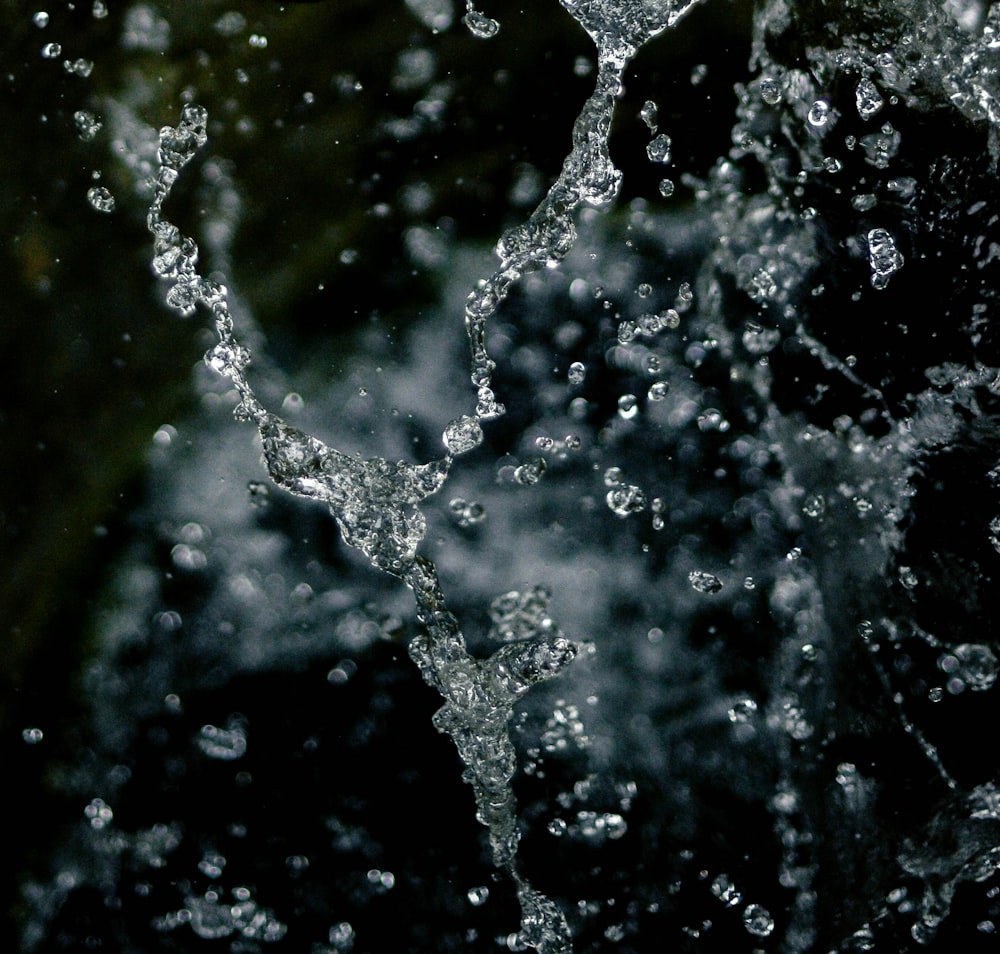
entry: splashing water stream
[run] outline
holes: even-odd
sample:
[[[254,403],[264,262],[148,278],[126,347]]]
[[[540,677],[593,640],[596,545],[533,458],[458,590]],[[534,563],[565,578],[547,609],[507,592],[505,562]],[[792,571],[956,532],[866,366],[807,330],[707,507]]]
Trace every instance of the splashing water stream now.
[[[167,217],[208,146],[210,113],[185,92],[179,120],[153,136],[140,121],[142,93],[69,110],[71,133],[86,145],[111,134],[125,174],[85,190],[87,212],[114,222],[148,183],[152,264],[170,308],[184,318],[207,311],[215,330],[203,362],[233,390],[210,398],[256,428],[272,484],[326,505],[345,544],[412,594],[418,627],[405,644],[409,659],[440,699],[431,722],[455,747],[496,867],[520,908],[520,930],[491,940],[510,950],[850,951],[975,950],[995,933],[1000,893],[1000,762],[983,746],[970,758],[956,741],[995,721],[999,649],[991,629],[1000,528],[1000,339],[997,335],[1000,3],[760,2],[754,10],[749,79],[704,95],[706,115],[733,91],[737,110],[729,139],[698,168],[685,96],[639,97],[628,126],[626,84],[650,43],[706,0],[559,0],[592,41],[596,63],[577,57],[574,73],[593,82],[547,192],[527,170],[511,193],[528,213],[496,241],[494,270],[468,287],[463,267],[447,279],[464,301],[464,337],[451,317],[432,320],[383,363],[401,378],[421,361],[436,366],[433,396],[394,385],[392,405],[434,403],[406,425],[440,434],[443,452],[397,441],[403,425],[371,426],[372,455],[344,453],[308,431],[329,430],[346,447],[351,411],[368,399],[368,381],[329,384],[336,413],[320,417],[268,367],[262,334],[227,286],[240,207],[225,160],[206,160],[202,248]],[[385,589],[369,600],[351,578],[286,586],[273,551],[309,534],[265,532],[271,492],[255,481],[249,491],[260,522],[227,536],[221,498],[149,509],[170,540],[167,576],[222,580],[196,624],[170,605],[141,565],[122,568],[121,600],[142,607],[151,636],[137,637],[124,609],[100,633],[103,655],[84,674],[108,751],[129,745],[132,727],[182,712],[174,687],[213,685],[228,665],[267,673],[274,662],[343,654],[325,677],[330,688],[353,686],[360,656],[375,640],[398,641],[412,607]],[[266,888],[232,881],[215,840],[168,818],[142,829],[116,801],[132,769],[124,760],[108,771],[79,767],[66,788],[88,793],[77,837],[51,884],[29,883],[25,950],[49,949],[80,886],[95,885],[108,912],[120,910],[126,869],[142,904],[160,870],[184,906],[155,900],[143,928],[170,945],[181,927],[238,951],[301,941],[288,911],[264,907]],[[413,44],[395,86],[422,91],[413,116],[385,126],[393,143],[419,137],[451,103],[429,49]],[[203,721],[193,746],[200,759],[250,785],[255,723],[236,713]],[[171,25],[149,4],[130,5],[121,47],[159,55],[171,45]],[[381,848],[343,812],[324,821],[334,856],[374,858]],[[468,0],[458,34],[474,48],[512,30]],[[262,55],[268,36],[232,9],[213,28]],[[436,37],[456,20],[450,2],[406,0],[408,11]],[[365,933],[338,919],[314,952],[368,950]],[[420,224],[405,234],[414,261],[446,260],[436,230]],[[366,864],[365,885],[372,899],[400,890],[388,856]],[[287,880],[327,877],[308,852],[288,849]],[[498,579],[513,572],[532,582],[549,573],[553,590],[533,583],[496,597]],[[352,745],[376,732],[381,702],[375,693],[370,719],[351,728]],[[645,163],[649,183],[616,167],[617,148]],[[456,338],[464,350],[461,389],[445,379]],[[137,646],[151,647],[138,675],[119,675]],[[482,884],[461,893],[480,915],[492,889]],[[38,751],[52,734],[28,724],[19,739]],[[691,62],[690,102],[713,73]],[[332,84],[349,103],[363,84],[341,75]],[[163,762],[172,787],[188,768],[177,756]],[[565,694],[541,714],[530,705],[554,687]],[[381,803],[422,823],[403,795]],[[455,937],[424,939],[422,949],[460,949]],[[169,858],[185,858],[199,874],[178,879]],[[160,449],[181,443],[167,424],[153,438]],[[472,619],[488,603],[491,625],[480,636]],[[229,844],[246,837],[242,821],[228,820]],[[197,462],[171,478],[174,486],[206,469]],[[91,71],[68,59],[66,75],[85,80]],[[412,183],[405,194],[415,208],[429,199]],[[62,56],[46,34],[41,60]],[[469,950],[492,942],[469,929]],[[142,737],[166,745],[157,724]],[[554,873],[541,863],[558,846]]]

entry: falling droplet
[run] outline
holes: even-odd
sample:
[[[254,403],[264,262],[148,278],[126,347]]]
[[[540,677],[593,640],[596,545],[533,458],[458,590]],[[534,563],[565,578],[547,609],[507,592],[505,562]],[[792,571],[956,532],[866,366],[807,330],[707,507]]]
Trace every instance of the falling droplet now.
[[[718,593],[723,587],[723,582],[715,575],[707,571],[695,570],[688,573],[688,579],[692,587],[699,592],[703,593],[712,594]]]
[[[746,907],[743,914],[743,924],[748,933],[757,937],[768,937],[774,929],[774,923],[768,910],[759,904],[751,904]]]
[[[92,186],[87,192],[86,197],[89,204],[97,211],[104,213],[111,213],[115,208],[116,203],[114,197],[106,187],[100,186]]]
[[[456,456],[469,452],[480,445],[483,439],[483,431],[477,418],[466,416],[451,421],[445,428],[442,439],[445,446],[449,453]]]
[[[647,155],[650,161],[665,164],[671,161],[671,138],[665,134],[659,134],[647,145],[646,150]]]
[[[500,29],[500,23],[496,20],[487,16],[475,9],[470,4],[467,12],[461,20],[473,35],[482,39],[489,39],[497,35]]]

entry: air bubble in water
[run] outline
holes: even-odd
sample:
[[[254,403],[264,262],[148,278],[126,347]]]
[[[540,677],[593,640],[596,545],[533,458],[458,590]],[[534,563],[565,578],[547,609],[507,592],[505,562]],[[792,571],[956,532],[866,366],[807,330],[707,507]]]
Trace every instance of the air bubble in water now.
[[[74,122],[77,132],[78,137],[83,141],[88,142],[93,140],[102,127],[102,123],[95,114],[86,110],[78,110],[73,115]]]
[[[573,362],[570,366],[567,372],[567,376],[568,382],[572,385],[579,385],[583,383],[586,375],[586,366],[581,362]]]
[[[43,740],[43,732],[40,728],[34,727],[29,727],[22,730],[22,738],[25,743],[29,745],[35,745],[39,743]]]
[[[774,923],[768,910],[759,904],[750,904],[743,912],[743,924],[748,933],[757,937],[767,937],[773,932]]]
[[[886,288],[892,275],[901,269],[904,263],[903,255],[897,250],[893,237],[887,230],[880,228],[869,230],[867,237],[869,252],[869,262],[871,270],[871,284],[875,289],[880,290]]]
[[[100,186],[93,186],[86,192],[86,197],[89,204],[97,211],[105,213],[111,213],[115,208],[116,203],[114,197],[106,187]]]
[[[500,23],[496,20],[487,16],[475,9],[470,4],[467,12],[461,20],[473,35],[482,39],[488,39],[496,36],[500,29]]]
[[[647,155],[650,161],[665,164],[671,161],[671,138],[665,134],[659,134],[647,145],[646,150]]]
[[[688,574],[688,581],[695,590],[702,593],[713,594],[718,593],[723,587],[723,582],[715,575],[707,571],[695,570]]]
[[[32,16],[33,23],[39,28],[45,28],[49,22],[49,14],[45,11],[38,11]]]
[[[864,120],[871,120],[883,107],[884,101],[874,83],[869,78],[862,78],[856,88],[856,104],[859,115]]]
[[[483,439],[483,431],[477,418],[467,416],[463,416],[448,423],[443,433],[442,440],[449,453],[456,456],[469,452],[480,445]]]
[[[662,197],[668,198],[673,195],[675,191],[675,183],[669,179],[662,179],[659,184],[658,189]]]
[[[41,50],[41,56],[46,59],[56,59],[61,55],[62,49],[61,45],[55,42],[51,42],[44,45]]]
[[[648,390],[647,395],[648,400],[654,402],[658,402],[665,399],[669,390],[669,383],[662,381],[657,381],[652,384]]]

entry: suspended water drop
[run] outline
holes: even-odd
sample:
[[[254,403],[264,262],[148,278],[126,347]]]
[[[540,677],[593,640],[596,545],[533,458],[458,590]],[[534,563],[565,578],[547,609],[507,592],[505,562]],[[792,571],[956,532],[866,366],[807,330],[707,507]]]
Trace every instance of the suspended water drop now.
[[[39,28],[45,28],[49,22],[49,14],[45,11],[38,11],[32,16],[33,23]]]
[[[768,910],[759,904],[751,904],[743,912],[743,924],[748,933],[757,937],[767,937],[774,931],[774,923]]]
[[[688,576],[689,582],[694,589],[701,593],[714,594],[719,592],[723,587],[723,583],[721,579],[715,575],[706,571],[697,570],[689,572]]]
[[[22,738],[25,743],[29,745],[35,745],[42,742],[44,737],[42,729],[35,727],[28,727],[22,730]]]
[[[650,386],[647,393],[648,400],[652,402],[658,402],[665,399],[669,390],[669,384],[664,381],[657,381]]]
[[[826,507],[825,498],[820,494],[810,494],[805,499],[802,506],[802,513],[812,518],[819,518],[824,514]]]
[[[467,893],[467,898],[471,904],[478,907],[485,903],[489,897],[489,888],[486,886],[481,886],[470,888]]]
[[[951,652],[959,664],[955,673],[967,687],[974,691],[984,691],[990,689],[996,681],[1000,664],[993,650],[988,645],[964,643],[955,647]]]
[[[72,61],[66,59],[63,63],[64,70],[68,73],[84,78],[89,77],[93,69],[93,61],[83,58],[78,58]]]
[[[856,88],[856,103],[859,116],[864,120],[871,120],[883,107],[884,101],[874,83],[869,78],[862,78]]]
[[[832,116],[832,109],[830,103],[824,99],[817,99],[811,106],[807,114],[807,120],[810,125],[817,129],[822,129],[830,123]]]
[[[646,506],[646,496],[640,488],[634,485],[623,485],[611,488],[606,495],[606,502],[609,508],[619,517],[625,517],[644,510]]]
[[[657,130],[657,104],[651,100],[647,100],[643,105],[640,111],[640,117],[646,125],[650,132],[655,134]]]
[[[646,150],[647,155],[650,161],[663,164],[668,164],[671,160],[671,138],[665,134],[659,134],[647,145]]]
[[[78,137],[83,141],[88,142],[93,140],[102,127],[102,123],[94,113],[86,110],[78,110],[73,114],[74,124],[76,128]]]
[[[56,59],[61,55],[62,51],[61,43],[51,42],[44,45],[41,50],[41,56],[46,59]]]
[[[496,20],[487,16],[472,7],[471,0],[469,0],[467,13],[462,17],[462,21],[473,35],[482,39],[489,39],[497,35],[500,29],[500,23]]]
[[[586,372],[586,366],[581,362],[577,361],[572,363],[569,367],[567,373],[568,383],[575,386],[584,383]]]
[[[663,197],[668,198],[674,194],[675,190],[675,183],[670,179],[663,179],[659,181],[658,190]]]
[[[536,484],[541,478],[547,469],[547,465],[543,457],[534,458],[515,468],[514,475],[514,480],[521,485],[528,486]]]
[[[869,262],[871,270],[871,283],[873,287],[879,290],[886,288],[891,277],[903,267],[904,259],[901,253],[897,250],[893,236],[886,230],[879,227],[868,232],[867,238],[869,253]]]
[[[444,445],[450,454],[457,456],[467,453],[480,445],[483,439],[483,432],[478,419],[474,417],[464,416],[452,421],[446,427],[442,438]]]
[[[766,76],[761,78],[759,85],[760,94],[763,100],[768,105],[775,106],[781,101],[782,97],[781,85],[777,80],[770,76]]]
[[[638,414],[638,400],[634,394],[628,393],[620,396],[618,400],[618,413],[620,417],[626,420],[631,420]]]
[[[105,187],[101,186],[92,186],[87,192],[86,197],[88,202],[92,208],[99,212],[108,213],[112,212],[115,208],[116,202],[114,197],[110,191]]]

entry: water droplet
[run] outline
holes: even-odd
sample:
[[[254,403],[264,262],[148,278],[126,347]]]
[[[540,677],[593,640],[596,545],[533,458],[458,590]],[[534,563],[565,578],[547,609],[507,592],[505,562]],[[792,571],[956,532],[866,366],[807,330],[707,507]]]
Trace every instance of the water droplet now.
[[[198,740],[198,745],[200,749],[207,757],[225,761],[232,761],[240,758],[245,754],[247,747],[247,741],[245,729],[240,721],[234,718],[227,723],[226,728],[220,728],[210,724],[203,725],[200,730]]]
[[[41,50],[41,56],[46,59],[56,59],[61,55],[62,51],[61,43],[51,42],[44,45]]]
[[[251,47],[257,49],[265,49],[268,44],[268,39],[266,35],[264,35],[253,33],[249,38],[248,42]]]
[[[45,28],[49,22],[49,14],[45,11],[38,11],[32,16],[33,23],[39,28]]]
[[[658,187],[661,196],[667,198],[673,195],[675,191],[675,183],[670,179],[665,178],[660,181]]]
[[[714,594],[719,592],[723,587],[723,582],[715,575],[706,571],[696,570],[690,572],[688,575],[689,582],[694,589],[701,593]]]
[[[907,589],[912,590],[918,585],[918,578],[910,566],[900,566],[898,570],[898,578],[901,584]]]
[[[640,117],[646,125],[650,132],[655,134],[657,127],[657,106],[655,102],[647,100],[643,105],[640,111]]]
[[[95,798],[84,808],[84,814],[91,826],[95,830],[101,830],[111,823],[113,819],[113,810],[100,798]]]
[[[760,93],[763,100],[766,104],[773,106],[778,104],[782,98],[782,93],[780,83],[772,77],[766,76],[760,79],[759,86]]]
[[[652,384],[648,390],[647,395],[648,400],[652,402],[658,402],[665,399],[669,390],[669,383],[662,381],[657,381]]]
[[[444,445],[450,454],[456,456],[467,453],[480,445],[483,439],[483,432],[477,417],[463,416],[450,422],[445,429],[442,438]]]
[[[638,402],[635,394],[624,394],[619,397],[618,402],[618,413],[624,420],[630,420],[635,417],[638,412]]]
[[[467,13],[462,17],[462,21],[473,35],[482,39],[489,39],[497,35],[500,29],[500,23],[496,20],[485,15],[480,11],[473,9],[470,5]]]
[[[884,289],[888,285],[890,278],[904,265],[904,258],[897,249],[893,237],[887,230],[880,228],[869,230],[867,237],[869,252],[869,262],[871,270],[871,285],[878,290]]]
[[[824,99],[817,99],[811,106],[807,114],[807,120],[810,125],[817,129],[821,129],[827,126],[830,122],[832,115],[832,109],[829,102]]]
[[[768,910],[759,904],[751,904],[746,907],[743,914],[743,924],[749,934],[759,937],[768,937],[774,929],[774,923]]]
[[[22,738],[25,743],[29,745],[35,745],[43,741],[43,733],[42,729],[35,727],[28,727],[22,730]]]
[[[478,907],[485,903],[489,897],[489,889],[487,886],[471,887],[467,893],[467,898],[471,904]]]
[[[543,458],[539,457],[530,460],[515,468],[514,473],[514,480],[518,483],[525,486],[530,486],[535,484],[540,480],[547,468],[547,464]]]
[[[703,432],[710,431],[727,432],[731,424],[724,417],[720,411],[714,408],[708,408],[698,415],[697,420],[698,429]]]
[[[95,114],[86,110],[78,110],[73,114],[74,124],[76,128],[78,137],[83,141],[88,142],[93,140],[102,127],[102,123]]]
[[[756,701],[748,697],[737,701],[728,711],[728,716],[731,723],[738,724],[744,724],[750,721],[756,715],[758,707]]]
[[[663,164],[668,164],[671,160],[671,138],[665,134],[659,134],[647,145],[646,150],[647,155],[650,161]]]
[[[819,518],[824,514],[826,506],[825,499],[821,494],[810,494],[805,499],[802,506],[802,513],[812,518]]]
[[[97,211],[105,213],[111,213],[115,208],[116,203],[114,197],[106,187],[100,186],[92,186],[87,192],[86,197],[89,204]]]
[[[568,382],[572,385],[579,385],[584,382],[586,373],[586,366],[581,362],[577,361],[572,363],[569,367],[567,374]]]
[[[647,283],[641,283],[637,288],[637,295],[641,298],[649,298],[653,290],[651,285]]]
[[[75,61],[65,60],[63,64],[65,72],[84,78],[89,77],[93,69],[93,61],[83,58],[77,58]]]
[[[634,485],[623,484],[613,487],[606,495],[606,502],[609,508],[619,517],[625,517],[644,510],[646,506],[646,496],[640,488]]]
[[[859,116],[866,121],[871,119],[883,108],[884,102],[874,82],[867,78],[862,78],[856,88],[856,103]]]
[[[1000,664],[992,649],[988,645],[963,643],[955,647],[951,652],[960,665],[955,674],[973,691],[984,691],[990,689],[996,681]]]

